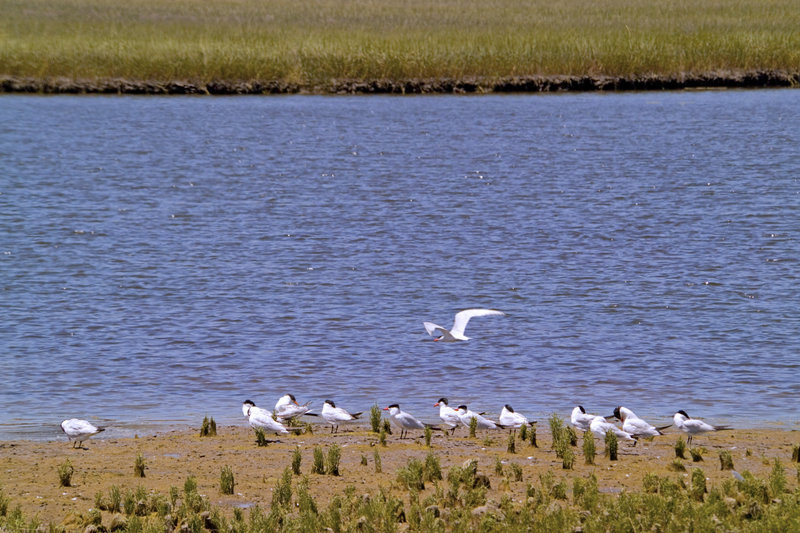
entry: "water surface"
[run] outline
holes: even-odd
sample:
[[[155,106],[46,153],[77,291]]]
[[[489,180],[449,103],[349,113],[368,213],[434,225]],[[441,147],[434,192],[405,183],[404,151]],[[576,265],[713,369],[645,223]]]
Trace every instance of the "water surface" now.
[[[269,409],[284,391],[320,406],[326,397],[355,412],[396,402],[422,419],[436,421],[438,397],[495,414],[505,402],[534,418],[568,414],[576,403],[602,415],[621,404],[660,424],[679,408],[709,421],[747,427],[800,425],[800,331],[798,273],[800,218],[800,131],[796,120],[800,91],[751,91],[499,96],[368,97],[0,97],[0,355],[4,386],[0,388],[0,438],[60,438],[59,421],[74,415],[111,426],[110,437],[197,423],[207,414],[221,423],[244,424],[239,405],[248,398]],[[421,325],[427,319],[449,328],[456,310],[490,306],[508,314],[470,321],[468,343],[434,343]]]

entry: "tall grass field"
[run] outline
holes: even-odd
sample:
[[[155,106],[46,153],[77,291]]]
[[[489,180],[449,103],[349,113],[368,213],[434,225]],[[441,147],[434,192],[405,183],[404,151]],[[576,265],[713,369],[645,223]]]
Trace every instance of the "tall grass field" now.
[[[699,77],[724,73],[773,72],[800,73],[800,2],[793,0],[0,0],[0,77],[40,80],[61,78],[69,80],[128,80],[133,82],[244,83],[275,83],[313,90],[340,80],[367,82],[374,80],[499,80],[520,77],[588,76],[630,79]]]

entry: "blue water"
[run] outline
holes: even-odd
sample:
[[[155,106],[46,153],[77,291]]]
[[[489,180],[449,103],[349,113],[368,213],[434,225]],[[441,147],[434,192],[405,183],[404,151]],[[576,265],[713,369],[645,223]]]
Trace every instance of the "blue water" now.
[[[505,402],[531,417],[565,416],[580,402],[590,413],[607,414],[621,403],[654,422],[668,421],[678,408],[710,421],[745,427],[800,427],[800,128],[797,124],[800,90],[491,96],[371,97],[0,97],[0,438],[60,438],[59,421],[75,416],[108,424],[110,436],[195,424],[208,414],[220,423],[244,424],[239,405],[248,398],[269,409],[284,391],[320,407],[326,397],[354,412],[396,402],[422,419],[436,421],[438,397],[496,414]],[[496,307],[508,316],[472,319],[466,343],[434,343],[421,325],[424,320],[450,327],[455,311],[470,307]]]

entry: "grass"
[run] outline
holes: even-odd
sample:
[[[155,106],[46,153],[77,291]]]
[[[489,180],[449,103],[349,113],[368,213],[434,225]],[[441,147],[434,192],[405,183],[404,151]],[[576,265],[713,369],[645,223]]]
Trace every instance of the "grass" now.
[[[212,417],[205,416],[202,422],[200,433],[200,437],[216,436],[217,434],[216,423]]]
[[[200,0],[131,0],[121,5],[114,0],[0,0],[0,75],[31,78],[108,79],[209,83],[220,80],[239,83],[276,82],[308,88],[329,86],[334,80],[495,79],[531,76],[673,77],[727,71],[800,70],[800,7],[795,0],[676,0],[566,0],[560,1],[464,0],[457,3],[420,0],[319,0],[315,2],[238,0],[211,2]]]
[[[146,465],[144,457],[142,453],[138,453],[134,465],[134,476],[136,477],[145,478],[145,473]]]
[[[225,465],[221,470],[220,477],[220,493],[230,495],[234,494],[235,482],[234,475],[232,470],[229,465]]]
[[[59,465],[57,470],[59,479],[60,486],[65,487],[71,487],[71,482],[72,476],[74,472],[74,468],[68,458],[65,462]]]

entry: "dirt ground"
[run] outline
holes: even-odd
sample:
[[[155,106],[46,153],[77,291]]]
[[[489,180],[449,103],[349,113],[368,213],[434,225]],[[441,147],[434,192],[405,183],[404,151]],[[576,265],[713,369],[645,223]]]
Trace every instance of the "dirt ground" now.
[[[551,471],[558,481],[566,477],[571,488],[573,478],[596,474],[601,492],[641,491],[644,474],[652,472],[661,476],[690,476],[693,468],[702,468],[712,487],[733,475],[720,469],[719,451],[730,450],[736,471],[767,477],[777,457],[785,467],[790,488],[798,484],[797,463],[791,463],[793,446],[800,444],[800,432],[787,430],[732,430],[695,437],[693,445],[703,449],[704,461],[693,462],[688,452],[683,462],[688,472],[676,472],[669,468],[675,459],[674,445],[680,434],[674,427],[650,442],[642,441],[634,447],[620,442],[618,460],[613,462],[603,456],[604,444],[596,438],[596,466],[585,465],[580,434],[573,470],[564,470],[551,447],[550,431],[540,423],[537,431],[538,449],[517,440],[515,454],[507,453],[508,439],[506,431],[478,432],[477,438],[468,438],[468,428],[459,428],[453,437],[434,431],[431,448],[426,447],[421,434],[400,441],[398,434],[388,435],[386,448],[380,445],[377,435],[364,426],[343,428],[336,434],[329,434],[329,426],[313,425],[314,434],[284,436],[265,447],[258,447],[252,430],[245,425],[220,427],[216,437],[199,437],[199,431],[184,430],[122,439],[93,438],[84,443],[84,449],[73,449],[66,438],[54,441],[0,441],[0,489],[10,501],[9,509],[20,505],[26,516],[37,516],[42,523],[63,524],[71,516],[85,514],[93,508],[97,492],[107,497],[114,484],[123,491],[140,487],[168,495],[171,485],[181,489],[188,476],[196,477],[199,492],[230,515],[234,507],[248,508],[256,503],[268,510],[272,500],[272,491],[285,468],[290,466],[296,446],[302,453],[301,474],[308,476],[310,493],[324,507],[333,495],[342,493],[347,486],[354,486],[358,493],[375,493],[380,486],[396,489],[401,495],[396,472],[413,457],[423,460],[430,450],[438,457],[445,477],[448,469],[469,459],[479,460],[479,472],[488,476],[492,484],[487,498],[496,502],[506,492],[515,500],[524,500],[527,483],[539,484],[539,475]],[[340,477],[311,474],[314,447],[326,451],[332,443],[341,446]],[[505,464],[516,463],[522,467],[523,481],[513,481],[495,472],[498,459]],[[235,475],[234,495],[223,495],[220,490],[220,471],[227,464]],[[68,459],[74,467],[71,487],[59,487],[58,467]],[[146,478],[134,476],[134,463],[139,452],[145,458]],[[382,473],[375,473],[374,452],[380,453]]]

